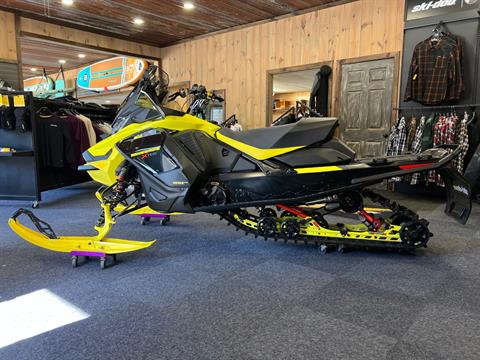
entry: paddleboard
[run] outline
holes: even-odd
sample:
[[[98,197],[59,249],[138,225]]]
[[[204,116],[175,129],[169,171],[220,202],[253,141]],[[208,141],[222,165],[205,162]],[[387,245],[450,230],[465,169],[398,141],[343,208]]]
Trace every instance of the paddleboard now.
[[[24,91],[31,91],[35,97],[47,91],[50,91],[54,89],[54,81],[49,77],[42,76],[39,76],[30,78],[24,80]]]
[[[83,89],[97,92],[115,90],[130,86],[140,80],[148,66],[148,63],[144,60],[136,58],[122,56],[100,61],[90,65],[81,70],[78,74],[77,81],[77,86]]]
[[[56,98],[63,97],[67,94],[66,93],[61,91],[61,90],[65,90],[65,81],[62,79],[57,79],[55,82],[55,90],[58,92],[53,96]]]

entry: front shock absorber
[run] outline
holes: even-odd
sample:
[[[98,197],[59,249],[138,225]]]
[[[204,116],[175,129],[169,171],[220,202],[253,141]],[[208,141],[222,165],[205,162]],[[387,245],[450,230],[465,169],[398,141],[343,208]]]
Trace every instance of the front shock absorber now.
[[[120,199],[126,196],[126,191],[131,181],[135,177],[136,171],[134,166],[126,161],[124,161],[120,166],[117,175],[116,180],[117,178],[117,183],[114,190],[115,192],[115,198]]]

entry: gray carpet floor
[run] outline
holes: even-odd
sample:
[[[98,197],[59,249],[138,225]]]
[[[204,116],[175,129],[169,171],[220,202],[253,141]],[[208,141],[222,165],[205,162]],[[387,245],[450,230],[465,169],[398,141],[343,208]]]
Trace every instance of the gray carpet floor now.
[[[462,226],[444,215],[442,201],[393,195],[431,221],[433,236],[428,247],[412,255],[378,251],[352,251],[342,255],[334,253],[321,256],[313,246],[265,242],[235,231],[212,215],[199,214],[176,217],[164,228],[156,221],[142,227],[137,217],[124,217],[113,230],[113,236],[142,240],[158,239],[157,243],[149,249],[120,256],[116,266],[101,271],[98,262],[92,261],[75,269],[71,267],[68,254],[54,253],[34,246],[18,238],[7,226],[7,220],[16,208],[30,204],[0,202],[0,307],[19,297],[44,289],[89,315],[86,319],[47,331],[0,348],[0,360],[69,359],[387,359],[480,359],[480,207],[475,206],[468,225]],[[58,234],[90,235],[98,213],[96,201],[92,196],[95,187],[88,185],[47,192],[36,215],[52,224]],[[0,317],[0,332],[7,333]]]

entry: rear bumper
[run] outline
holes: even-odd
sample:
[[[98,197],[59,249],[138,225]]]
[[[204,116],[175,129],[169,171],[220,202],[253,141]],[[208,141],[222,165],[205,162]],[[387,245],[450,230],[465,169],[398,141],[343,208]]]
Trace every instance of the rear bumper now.
[[[428,150],[420,154],[403,157],[391,158],[392,161],[398,160],[400,162],[412,162],[413,164],[399,166],[400,170],[393,171],[376,175],[353,179],[351,185],[361,183],[365,184],[376,183],[382,180],[420,172],[434,170],[438,172],[444,181],[446,190],[447,199],[445,213],[455,219],[462,224],[466,223],[470,215],[472,206],[471,195],[471,187],[467,180],[453,168],[447,165],[459,155],[462,149],[459,145],[445,145],[440,147]],[[455,149],[449,153],[448,149]]]
[[[392,171],[364,177],[352,179],[352,185],[360,183],[375,183],[384,179],[402,176],[420,172],[434,170],[443,167],[458,156],[461,151],[461,146],[444,146],[428,150],[419,154],[415,155],[384,158],[384,163],[382,163],[377,159],[372,160],[378,165],[390,164],[397,161],[399,162],[399,170]],[[448,148],[454,148],[453,152],[448,152]]]

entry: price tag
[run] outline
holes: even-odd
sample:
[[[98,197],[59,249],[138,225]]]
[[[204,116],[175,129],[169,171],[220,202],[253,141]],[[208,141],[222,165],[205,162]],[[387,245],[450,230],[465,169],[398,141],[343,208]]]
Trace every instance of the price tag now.
[[[17,107],[25,107],[25,99],[24,95],[17,95],[15,96],[14,97],[14,106]]]
[[[8,95],[1,95],[1,105],[9,107],[7,106],[11,105],[9,103],[9,99]]]

